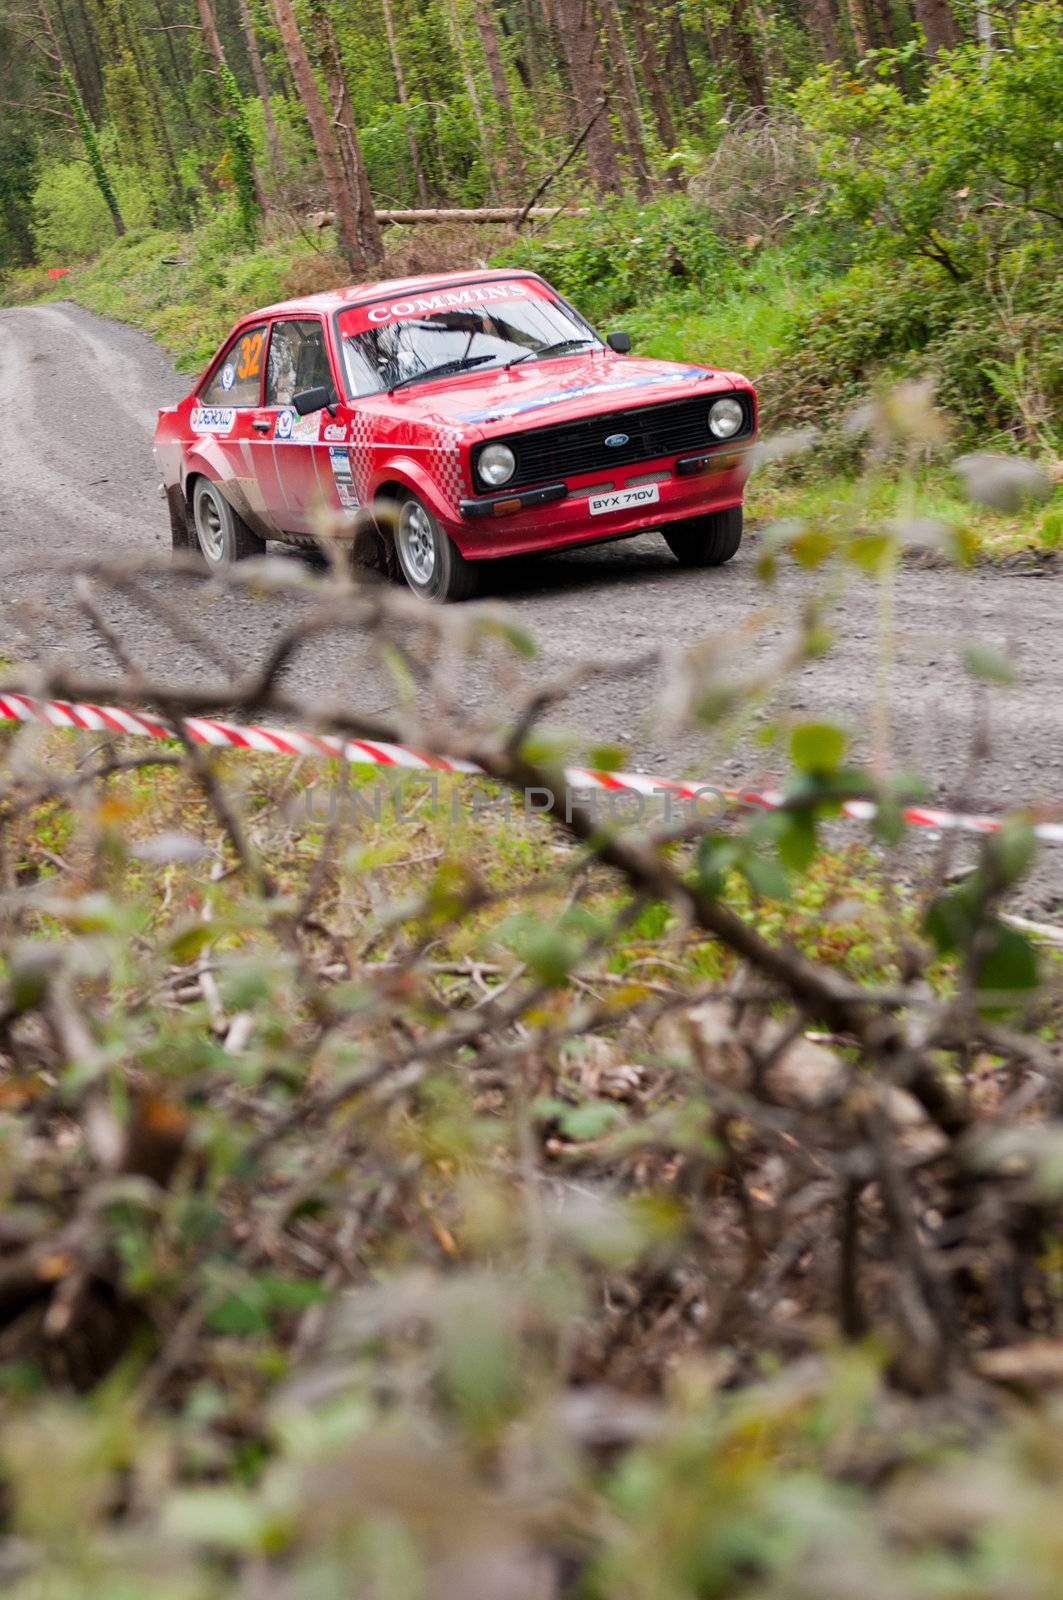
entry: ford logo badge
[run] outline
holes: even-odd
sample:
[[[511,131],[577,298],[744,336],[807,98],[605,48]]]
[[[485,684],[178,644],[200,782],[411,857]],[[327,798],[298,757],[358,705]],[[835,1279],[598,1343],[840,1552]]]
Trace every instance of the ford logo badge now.
[[[604,441],[605,446],[611,448],[618,448],[626,445],[629,441],[629,436],[625,433],[616,433],[607,437]]]

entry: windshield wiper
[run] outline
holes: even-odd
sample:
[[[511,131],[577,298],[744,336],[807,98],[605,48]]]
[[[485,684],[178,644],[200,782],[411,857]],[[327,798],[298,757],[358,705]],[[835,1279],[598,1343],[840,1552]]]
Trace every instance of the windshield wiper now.
[[[554,353],[558,353],[571,346],[580,346],[594,345],[596,341],[590,338],[567,338],[537,349],[527,351],[503,364],[503,369],[507,370],[514,366],[534,357],[539,358]]]
[[[494,359],[492,355],[486,354],[473,357],[465,357],[451,360],[398,379],[387,388],[389,394],[404,386],[448,373],[466,370]]]

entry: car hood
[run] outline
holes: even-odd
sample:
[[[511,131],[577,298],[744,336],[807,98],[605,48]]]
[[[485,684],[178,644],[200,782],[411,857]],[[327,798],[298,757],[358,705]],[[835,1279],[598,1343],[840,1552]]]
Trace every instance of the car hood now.
[[[507,433],[635,405],[680,398],[702,388],[730,388],[736,375],[699,366],[597,352],[544,361],[523,363],[506,371],[476,372],[411,386],[387,397],[389,412],[400,406],[409,418],[492,434]]]

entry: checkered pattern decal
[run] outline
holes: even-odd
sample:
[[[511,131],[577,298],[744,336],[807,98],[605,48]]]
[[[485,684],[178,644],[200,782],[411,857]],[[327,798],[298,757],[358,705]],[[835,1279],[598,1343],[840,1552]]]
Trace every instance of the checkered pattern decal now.
[[[460,431],[440,428],[437,433],[436,443],[429,446],[427,457],[429,470],[434,480],[449,503],[455,504],[466,491],[460,453],[460,442],[462,435]]]
[[[418,459],[423,461],[431,478],[445,500],[456,509],[457,503],[468,490],[463,472],[460,449],[463,433],[461,429],[419,424],[411,430],[410,437],[404,446]],[[375,422],[371,415],[354,410],[351,418],[349,451],[354,489],[362,504],[368,504],[372,477]]]
[[[352,470],[353,485],[356,495],[363,506],[369,502],[369,487],[372,469],[372,429],[368,417],[363,413],[354,411],[350,426],[350,446],[348,452]]]

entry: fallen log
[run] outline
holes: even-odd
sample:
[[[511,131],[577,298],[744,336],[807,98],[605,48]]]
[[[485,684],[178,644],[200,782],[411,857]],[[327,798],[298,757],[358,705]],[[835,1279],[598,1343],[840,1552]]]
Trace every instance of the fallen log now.
[[[526,210],[520,206],[503,207],[455,208],[426,208],[402,210],[376,210],[376,219],[383,224],[425,224],[468,223],[483,224],[516,223],[528,217],[551,218],[561,215],[584,216],[588,214],[588,208],[583,207],[568,209],[562,206],[536,206]],[[315,228],[322,229],[330,225],[334,219],[334,213],[322,210],[311,215],[308,220]]]

